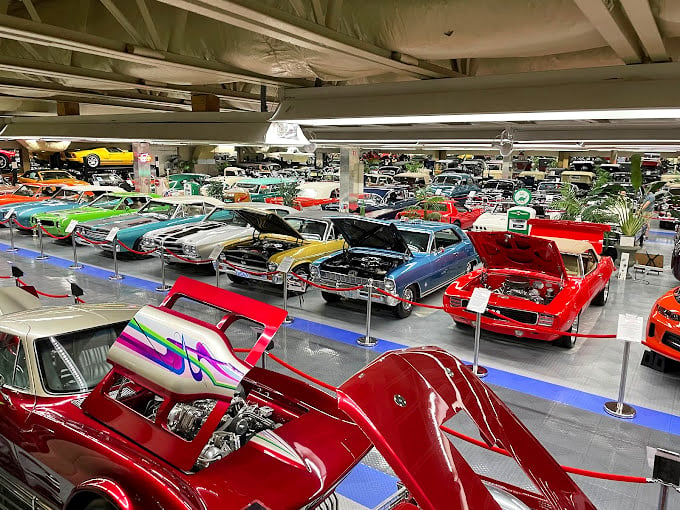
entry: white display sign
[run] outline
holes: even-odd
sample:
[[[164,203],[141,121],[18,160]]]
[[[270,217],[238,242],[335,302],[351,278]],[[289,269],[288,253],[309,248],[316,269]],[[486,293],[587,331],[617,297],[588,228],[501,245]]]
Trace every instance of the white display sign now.
[[[120,229],[117,227],[113,227],[109,232],[106,237],[106,241],[113,241],[116,237]]]
[[[76,220],[71,220],[67,226],[65,230],[66,233],[72,233],[79,222]]]
[[[619,314],[618,318],[617,333],[617,339],[627,341],[638,343],[642,342],[644,331],[644,319],[640,316],[629,314]]]
[[[491,293],[489,289],[478,287],[473,290],[472,295],[466,307],[467,310],[477,313],[485,313]]]
[[[278,271],[285,274],[289,273],[291,269],[295,259],[291,257],[284,257],[281,263],[278,267]]]
[[[213,248],[208,258],[211,260],[217,260],[219,256],[223,249],[223,245],[218,245]]]

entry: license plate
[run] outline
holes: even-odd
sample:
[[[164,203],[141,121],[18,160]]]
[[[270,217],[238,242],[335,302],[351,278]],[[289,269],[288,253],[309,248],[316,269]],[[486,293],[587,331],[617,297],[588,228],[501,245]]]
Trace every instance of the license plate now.
[[[250,278],[250,274],[243,271],[237,269],[236,271],[235,269],[236,276],[238,276],[244,278]]]

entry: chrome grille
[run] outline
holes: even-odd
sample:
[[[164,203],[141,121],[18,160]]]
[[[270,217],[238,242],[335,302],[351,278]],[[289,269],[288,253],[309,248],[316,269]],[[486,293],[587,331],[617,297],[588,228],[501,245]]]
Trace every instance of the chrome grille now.
[[[321,270],[318,281],[323,284],[330,284],[331,287],[336,283],[347,284],[347,286],[368,285],[368,278],[327,271]],[[384,281],[378,280],[373,280],[373,287],[384,289]]]
[[[100,242],[105,240],[108,233],[109,232],[96,229],[86,226],[81,226],[77,228],[81,235],[90,240],[96,241]]]
[[[258,271],[266,271],[268,259],[257,253],[237,251],[224,251],[222,259],[241,268],[251,269]]]
[[[521,323],[533,325],[537,324],[538,318],[538,313],[515,309],[490,305],[487,309],[493,311],[503,316]],[[498,320],[503,320],[487,311],[482,315],[486,317]],[[468,303],[468,300],[462,300],[462,307],[466,307]]]

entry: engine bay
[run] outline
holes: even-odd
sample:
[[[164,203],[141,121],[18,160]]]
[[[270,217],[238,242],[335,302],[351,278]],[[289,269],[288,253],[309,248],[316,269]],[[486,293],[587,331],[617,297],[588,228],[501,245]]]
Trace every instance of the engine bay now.
[[[483,272],[480,277],[482,286],[494,293],[526,299],[538,304],[545,305],[550,303],[562,289],[561,283],[545,279],[528,277],[523,275],[496,275]]]
[[[224,251],[225,255],[237,256],[245,254],[254,254],[262,256],[264,259],[268,259],[273,255],[282,251],[293,248],[300,243],[286,241],[278,239],[261,238],[249,241],[230,248]]]
[[[372,278],[378,280],[383,280],[388,273],[403,263],[402,258],[345,251],[335,256],[330,258],[321,264],[321,269],[327,271],[363,278]]]

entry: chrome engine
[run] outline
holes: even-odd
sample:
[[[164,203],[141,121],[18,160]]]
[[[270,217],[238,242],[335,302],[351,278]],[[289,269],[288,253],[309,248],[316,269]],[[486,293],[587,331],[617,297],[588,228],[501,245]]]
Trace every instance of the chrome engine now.
[[[550,303],[555,296],[555,290],[550,284],[546,285],[543,281],[520,277],[507,277],[500,286],[494,289],[487,285],[484,286],[496,293],[511,296],[520,297],[541,305]]]
[[[213,462],[223,458],[240,448],[256,434],[263,430],[277,428],[280,424],[272,420],[273,409],[269,407],[246,402],[241,396],[234,396],[228,410],[200,454],[194,467],[195,471],[206,468]],[[187,440],[193,440],[198,433],[215,406],[216,401],[212,399],[203,399],[189,402],[175,404],[168,415],[167,424],[170,431]]]
[[[365,278],[384,279],[387,274],[403,262],[401,259],[384,256],[379,256],[344,252],[328,260],[323,264],[322,269],[325,270]]]

